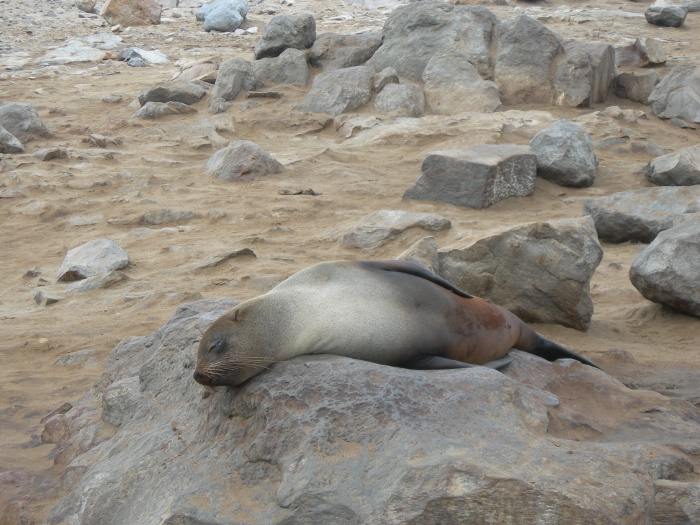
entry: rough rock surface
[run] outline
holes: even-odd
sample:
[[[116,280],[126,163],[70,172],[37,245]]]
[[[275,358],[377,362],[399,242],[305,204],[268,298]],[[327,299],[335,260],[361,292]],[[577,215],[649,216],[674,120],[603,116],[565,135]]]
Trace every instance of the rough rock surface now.
[[[373,80],[373,90],[377,93],[381,92],[383,88],[387,85],[391,83],[399,83],[399,79],[397,71],[392,67],[388,67],[375,74]]]
[[[162,10],[162,5],[154,0],[107,0],[100,12],[100,16],[104,17],[110,24],[114,25],[118,24],[124,26],[135,26],[153,24],[159,24]]]
[[[255,46],[254,53],[256,59],[279,56],[286,48],[307,49],[312,46],[316,38],[316,25],[314,17],[310,14],[304,15],[278,15],[272,18],[264,28],[260,39]]]
[[[55,463],[67,466],[64,477],[65,496],[54,508],[46,523],[179,524],[276,523],[292,524],[507,523],[641,523],[650,515],[686,515],[696,483],[675,481],[694,467],[679,448],[691,449],[700,430],[690,405],[645,390],[630,390],[605,373],[568,360],[552,364],[516,350],[504,374],[485,368],[425,372],[400,369],[334,356],[306,356],[277,364],[240,387],[207,393],[191,379],[198,336],[216,318],[236,304],[233,300],[215,299],[181,305],[167,324],[148,336],[128,339],[115,348],[96,386],[66,411],[53,416],[45,434],[58,441]],[[671,493],[687,495],[673,500]]]
[[[579,125],[566,120],[561,120],[549,126],[537,134],[530,142],[530,148],[537,158],[537,175],[550,181],[563,186],[580,187],[588,187],[594,183],[596,174],[597,160],[593,150],[594,146],[589,134]]]
[[[663,304],[681,312],[700,317],[700,213],[692,217],[678,225],[661,232],[631,265],[629,273],[633,285],[649,300]]]
[[[366,64],[378,72],[387,67],[394,67],[401,78],[416,82],[421,81],[423,72],[430,59],[436,55],[448,55],[463,56],[476,67],[480,75],[488,78],[491,74],[491,49],[495,27],[500,23],[495,15],[482,6],[454,6],[441,2],[430,0],[402,5],[391,12],[384,25],[382,45]]]
[[[361,65],[370,59],[382,42],[382,33],[368,32],[352,35],[347,35],[331,33],[324,33],[318,36],[310,49],[309,60],[314,67],[319,67],[325,70],[339,69]]]
[[[700,83],[698,79],[700,75],[700,68],[685,64],[674,67],[660,82],[649,96],[649,105],[656,116],[669,119],[677,117],[696,123],[700,122]]]
[[[241,90],[251,91],[255,86],[255,79],[252,64],[248,61],[241,58],[234,58],[223,62],[220,64],[214,88],[211,94],[211,101],[221,99],[226,101],[235,99]]]
[[[603,102],[610,94],[615,78],[618,74],[615,63],[615,54],[614,49],[611,45],[598,42],[575,42],[565,43],[566,57],[557,64],[553,80],[554,100],[555,104],[576,107],[589,107],[593,104]]]
[[[533,103],[552,103],[553,93],[550,77],[555,59],[565,52],[561,38],[538,21],[525,15],[520,15],[500,25],[498,31],[496,54],[494,62],[494,79],[501,92],[501,100],[506,104]]]
[[[124,268],[130,263],[130,257],[119,245],[107,238],[101,238],[90,241],[68,251],[64,260],[58,272],[57,279],[61,281],[74,281],[88,278],[100,274]]]
[[[232,142],[225,148],[218,151],[205,162],[204,169],[207,173],[228,181],[250,181],[258,177],[283,172],[286,168],[279,162],[253,142],[242,140]]]
[[[663,187],[619,192],[606,197],[587,199],[584,203],[583,213],[593,217],[599,238],[610,242],[624,242],[633,240],[649,243],[661,232],[671,227],[686,214],[700,212],[700,186],[690,186],[686,187]]]
[[[363,218],[360,224],[352,228],[348,233],[344,234],[341,240],[341,245],[347,248],[368,250],[380,247],[410,228],[418,228],[434,232],[446,230],[451,227],[451,222],[444,217],[435,214],[407,212],[399,210],[380,210],[370,214]]]
[[[404,194],[403,199],[433,200],[455,205],[481,209],[489,207],[499,201],[512,196],[528,196],[534,191],[536,170],[536,158],[529,147],[509,144],[501,145],[483,145],[472,148],[430,152],[424,157],[419,178]]]
[[[307,51],[289,48],[282,52],[278,57],[258,59],[252,63],[253,71],[256,83],[256,87],[280,84],[294,84],[307,85],[309,78],[309,70],[307,62]]]
[[[615,62],[618,67],[625,66],[648,67],[665,64],[667,59],[666,54],[659,40],[652,38],[643,37],[637,38],[633,44],[616,46],[615,51]]]
[[[0,125],[8,132],[18,139],[23,144],[35,138],[35,136],[47,137],[52,134],[43,123],[36,110],[31,104],[21,103],[7,103],[0,106]]]
[[[0,153],[22,153],[24,150],[22,143],[12,134],[8,131],[0,124]]]
[[[190,82],[170,82],[151,88],[145,88],[138,97],[139,102],[142,106],[148,102],[159,102],[163,103],[170,102],[179,102],[184,104],[191,105],[197,102],[206,95],[206,89],[198,84]]]
[[[648,7],[644,14],[648,23],[659,26],[679,28],[684,22],[688,12],[686,8],[668,0],[658,0]]]
[[[439,260],[436,239],[430,236],[418,241],[395,258],[399,260],[406,260],[420,265],[435,274],[439,274]]]
[[[435,55],[428,62],[423,72],[424,91],[428,109],[430,113],[447,115],[465,112],[494,112],[501,104],[499,89],[494,82],[484,80],[479,74],[476,68],[469,62],[465,56],[453,55]]]
[[[425,100],[422,86],[415,84],[388,84],[376,97],[374,103],[374,108],[380,112],[391,113],[397,116],[416,117],[421,117],[425,111]]]
[[[334,116],[347,111],[351,111],[360,107],[369,102],[372,92],[373,71],[366,65],[323,72],[315,77],[311,89],[306,98],[304,106],[307,111],[314,113],[326,113]]]
[[[645,104],[649,104],[649,97],[661,79],[660,75],[654,70],[650,70],[642,73],[632,72],[623,72],[615,80],[614,94],[621,98],[628,98],[634,101]]]
[[[700,145],[695,145],[681,150],[677,152],[655,158],[644,167],[643,172],[647,180],[655,184],[665,186],[681,186],[700,185]]]
[[[33,157],[43,161],[47,161],[57,159],[64,159],[69,157],[68,151],[65,147],[59,146],[51,146],[53,147],[43,148],[37,151],[32,154]]]
[[[584,331],[589,327],[593,313],[593,304],[589,291],[591,278],[602,258],[603,252],[598,240],[593,221],[588,217],[573,219],[562,219],[523,225],[461,240],[439,251],[440,275],[463,290],[488,299],[508,309],[527,322],[556,323]]]

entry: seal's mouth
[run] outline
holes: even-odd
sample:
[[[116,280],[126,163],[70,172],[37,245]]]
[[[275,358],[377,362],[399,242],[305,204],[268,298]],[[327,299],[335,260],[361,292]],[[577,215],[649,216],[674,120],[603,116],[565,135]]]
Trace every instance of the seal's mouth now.
[[[212,385],[213,387],[214,380],[213,378],[202,373],[196,370],[195,371],[193,375],[193,379],[200,384],[211,387]]]

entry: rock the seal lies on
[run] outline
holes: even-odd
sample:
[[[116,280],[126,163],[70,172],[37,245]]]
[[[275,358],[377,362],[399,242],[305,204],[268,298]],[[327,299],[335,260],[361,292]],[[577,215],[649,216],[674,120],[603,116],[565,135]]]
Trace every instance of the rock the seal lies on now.
[[[204,166],[206,172],[219,178],[229,181],[250,181],[256,178],[272,174],[280,173],[286,170],[284,166],[256,144],[250,141],[240,140],[231,143],[225,148],[218,151],[207,160]]]
[[[483,209],[511,196],[526,196],[532,194],[535,187],[536,165],[536,157],[529,147],[510,144],[502,145],[483,145],[471,148],[429,152],[424,157],[419,178],[404,194],[403,200],[412,199],[438,201],[459,206]]]
[[[125,268],[130,262],[130,257],[118,244],[106,238],[101,238],[90,241],[68,251],[66,256],[58,272],[57,281],[76,281],[104,273]]]
[[[650,301],[663,304],[684,313],[700,318],[700,213],[697,213],[678,225],[661,232],[644,250],[631,265],[629,273],[632,284]]]

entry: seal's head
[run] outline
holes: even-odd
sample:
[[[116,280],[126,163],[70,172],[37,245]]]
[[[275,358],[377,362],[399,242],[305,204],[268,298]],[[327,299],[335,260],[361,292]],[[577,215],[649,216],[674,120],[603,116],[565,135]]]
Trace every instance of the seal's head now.
[[[194,380],[203,385],[212,387],[217,386],[236,386],[264,370],[271,363],[270,359],[260,356],[251,355],[250,348],[257,348],[246,335],[245,322],[240,314],[240,308],[225,314],[214,322],[204,333],[198,348],[196,369],[193,375]]]

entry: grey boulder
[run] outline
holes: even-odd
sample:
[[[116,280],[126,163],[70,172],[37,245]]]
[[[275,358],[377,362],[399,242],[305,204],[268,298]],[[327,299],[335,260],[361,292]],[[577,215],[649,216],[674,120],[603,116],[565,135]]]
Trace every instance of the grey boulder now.
[[[663,304],[683,313],[700,317],[700,213],[692,217],[678,225],[661,232],[654,240],[635,260],[630,268],[629,275],[632,283],[646,298],[654,302]]]
[[[528,196],[534,191],[536,171],[536,158],[529,147],[509,144],[502,145],[485,145],[469,148],[430,152],[425,155],[418,180],[404,193],[403,200],[413,199],[445,202],[452,205],[483,209],[511,196]]]
[[[248,91],[254,89],[256,83],[253,68],[250,62],[240,58],[234,58],[221,63],[219,67],[215,85],[211,95],[211,101],[221,100],[228,101],[235,99],[242,89]]]
[[[90,241],[68,251],[60,268],[57,277],[59,281],[74,281],[84,279],[105,273],[124,268],[130,263],[130,257],[117,243],[106,238],[101,238]]]
[[[235,7],[238,13],[242,17],[246,17],[248,13],[248,4],[246,0],[216,0],[212,2],[205,3],[199,8],[195,14],[196,20],[200,22],[204,22],[210,13],[221,6],[228,5]]]
[[[687,214],[700,212],[700,186],[687,186],[683,187],[663,187],[619,192],[606,197],[587,199],[584,203],[583,213],[593,217],[598,235],[601,239],[616,243],[630,241],[651,242],[660,232],[672,227]]]
[[[616,78],[614,90],[614,94],[621,98],[626,98],[644,104],[649,104],[649,97],[661,80],[660,75],[653,69],[641,73],[633,72],[623,72]]]
[[[369,102],[372,92],[373,71],[368,66],[357,66],[321,73],[315,77],[310,91],[307,96],[303,107],[308,111],[314,113],[326,113],[334,116],[347,111],[351,111],[360,107]]]
[[[663,186],[681,186],[700,185],[700,145],[695,145],[681,150],[677,152],[655,158],[644,167],[643,172],[647,180],[655,184]]]
[[[397,116],[414,117],[421,117],[425,111],[425,100],[422,86],[415,84],[388,84],[376,97],[374,103],[374,108],[378,111],[386,113],[391,113]]]
[[[311,47],[316,39],[316,25],[314,17],[310,14],[304,15],[278,15],[272,18],[264,28],[260,39],[255,46],[254,55],[256,59],[279,56],[287,48],[306,49]]]
[[[186,104],[179,102],[146,102],[143,106],[134,113],[130,118],[142,118],[148,120],[156,119],[171,115],[193,113],[197,111],[196,109]]]
[[[22,143],[12,134],[0,125],[0,153],[22,153],[24,150]]]
[[[258,59],[252,63],[253,73],[256,83],[256,88],[259,87],[280,84],[294,84],[307,85],[309,78],[309,70],[307,62],[307,52],[302,50],[289,48],[282,52],[278,57]]]
[[[662,79],[649,96],[649,104],[654,114],[659,117],[669,119],[676,117],[692,122],[700,123],[700,67],[684,64],[675,67]]]
[[[666,54],[660,42],[654,38],[642,37],[636,39],[634,43],[629,45],[620,45],[615,47],[615,62],[618,67],[625,66],[648,67],[664,64],[667,59]]]
[[[566,120],[561,120],[540,131],[530,142],[530,147],[537,158],[537,175],[547,180],[563,186],[578,187],[587,187],[592,185],[595,180],[597,161],[593,148],[593,143],[589,135],[581,126]]]
[[[573,107],[589,107],[594,104],[605,101],[611,93],[615,78],[618,74],[615,62],[615,54],[614,49],[611,45],[598,42],[567,42],[564,46],[566,53],[566,57],[557,64],[553,80],[554,102],[557,105]]]
[[[648,23],[659,26],[672,27],[678,28],[682,26],[686,18],[688,12],[686,8],[681,5],[676,4],[667,0],[658,0],[647,8],[644,14]]]
[[[46,127],[39,116],[35,108],[31,104],[23,103],[7,103],[0,105],[0,125],[23,144],[35,138],[35,136],[47,137],[51,136],[51,133]]]
[[[508,309],[527,322],[555,323],[585,331],[589,327],[593,312],[593,304],[590,294],[590,280],[602,258],[603,252],[598,240],[594,224],[590,217],[563,219],[523,225],[486,233],[459,241],[439,251],[440,275],[463,290],[485,298]]]
[[[367,250],[377,248],[382,246],[405,231],[412,228],[420,228],[424,230],[436,232],[451,228],[451,222],[443,216],[425,213],[415,213],[398,210],[379,210],[368,215],[362,219],[361,223],[354,227],[341,238],[341,245],[346,248]]]
[[[203,29],[207,31],[232,32],[239,28],[247,14],[248,10],[248,5],[246,0],[235,0],[223,1],[219,0],[216,6],[207,13],[204,19]]]
[[[144,88],[138,98],[139,102],[142,106],[149,102],[159,102],[163,103],[170,102],[179,102],[184,104],[191,105],[197,102],[206,95],[206,89],[196,83],[179,81],[181,82],[170,82],[151,88]]]
[[[240,140],[231,143],[225,148],[218,151],[204,163],[204,170],[210,174],[227,181],[250,181],[256,178],[285,171],[285,167],[256,144],[250,141]]]
[[[318,36],[310,49],[309,62],[315,67],[319,67],[326,71],[334,69],[339,69],[361,65],[370,59],[382,42],[382,37],[381,33],[368,32],[354,35],[347,35],[331,33],[324,33]]]
[[[501,104],[499,88],[494,82],[484,80],[479,74],[475,66],[470,63],[465,56],[457,55],[435,55],[428,62],[423,72],[422,76],[427,107],[430,113],[448,115],[466,112],[494,112]]]

